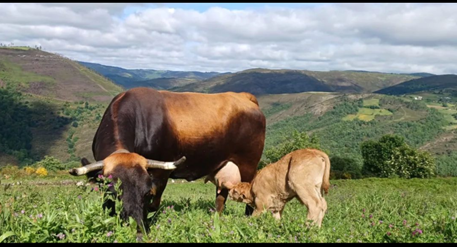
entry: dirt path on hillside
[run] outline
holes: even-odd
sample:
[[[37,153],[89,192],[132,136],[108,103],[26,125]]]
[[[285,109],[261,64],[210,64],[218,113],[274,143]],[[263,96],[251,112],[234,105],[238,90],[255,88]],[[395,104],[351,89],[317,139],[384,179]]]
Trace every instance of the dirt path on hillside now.
[[[431,142],[427,143],[420,147],[418,148],[421,150],[426,150],[432,147],[432,146],[436,146],[442,143],[448,142],[451,140],[456,138],[456,132],[454,131],[450,131],[452,132],[445,133],[441,136],[435,140]]]

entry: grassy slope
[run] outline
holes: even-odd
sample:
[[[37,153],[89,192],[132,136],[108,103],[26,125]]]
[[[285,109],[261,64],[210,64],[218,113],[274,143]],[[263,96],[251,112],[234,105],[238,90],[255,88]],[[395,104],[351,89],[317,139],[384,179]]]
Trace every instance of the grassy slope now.
[[[101,116],[110,100],[123,89],[95,72],[75,62],[57,55],[31,49],[10,49],[0,48],[0,78],[3,86],[14,86],[19,90],[23,92],[24,100],[32,111],[31,117],[36,124],[32,129],[33,137],[31,155],[37,159],[41,159],[46,155],[54,156],[62,161],[66,161],[70,158],[68,137],[73,133],[72,140],[76,148],[73,152],[76,157],[85,157],[92,159],[91,143],[99,122],[96,116]],[[1,154],[0,165],[18,163],[14,157]],[[83,107],[86,100],[93,110],[79,110],[80,114],[75,114],[76,108]]]
[[[82,100],[107,102],[111,100],[113,96],[124,90],[98,74],[71,60],[58,55],[33,49],[28,50],[0,48],[0,79],[7,85],[14,85],[18,86],[18,90],[35,95],[54,98],[66,101],[78,101]]]
[[[456,216],[457,178],[438,178],[434,179],[380,179],[330,180],[331,188],[325,197],[328,207],[321,229],[305,227],[307,208],[294,199],[287,203],[281,221],[277,222],[269,213],[256,218],[244,216],[245,204],[228,200],[221,216],[214,214],[214,185],[198,180],[193,183],[179,181],[169,182],[162,198],[161,207],[157,214],[150,213],[151,231],[143,236],[143,242],[150,243],[288,243],[442,243],[456,243],[455,231],[457,225]],[[7,236],[1,243],[22,243],[27,242],[48,243],[114,243],[137,243],[135,226],[130,227],[119,222],[116,217],[110,217],[107,212],[103,212],[100,192],[90,190],[92,186],[76,186],[76,180],[72,177],[67,184],[59,184],[57,180],[50,178],[46,180],[38,178],[34,180],[10,179],[8,183],[23,181],[21,185],[6,186],[0,194],[0,201],[5,202],[0,213],[0,236]],[[47,181],[55,184],[39,185],[35,183]],[[85,177],[79,177],[79,181],[85,181]],[[61,239],[57,234],[66,234]]]

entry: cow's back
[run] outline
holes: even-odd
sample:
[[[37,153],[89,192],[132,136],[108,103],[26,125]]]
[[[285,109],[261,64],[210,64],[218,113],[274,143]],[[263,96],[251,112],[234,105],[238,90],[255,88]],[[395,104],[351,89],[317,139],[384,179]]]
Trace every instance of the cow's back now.
[[[149,88],[134,88],[116,96],[110,104],[103,117],[94,139],[93,146],[94,155],[96,160],[103,159],[115,150],[122,148],[139,154],[149,159],[162,160],[176,160],[183,156],[187,158],[186,163],[171,173],[171,178],[181,178],[192,180],[202,177],[219,168],[227,161],[233,161],[239,168],[242,181],[251,181],[254,175],[263,150],[265,137],[265,118],[254,95],[247,93],[235,93],[231,92],[214,94],[192,93],[188,92],[180,93],[165,91],[159,91]]]
[[[254,96],[248,93],[235,93],[231,92],[214,94],[186,93],[175,93],[161,90],[166,104],[167,114],[172,131],[177,138],[179,152],[187,157],[186,163],[191,169],[177,168],[170,177],[195,179],[205,175],[221,167],[227,161],[231,161],[239,167],[242,181],[251,181],[255,172],[263,150],[265,135],[265,119]]]

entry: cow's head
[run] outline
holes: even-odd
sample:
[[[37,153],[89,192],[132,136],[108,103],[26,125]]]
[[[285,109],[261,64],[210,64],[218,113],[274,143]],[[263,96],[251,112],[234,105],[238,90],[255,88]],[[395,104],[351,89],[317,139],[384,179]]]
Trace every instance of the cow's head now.
[[[153,187],[152,179],[148,172],[148,169],[158,169],[171,170],[176,169],[178,165],[182,164],[186,159],[185,157],[173,162],[166,162],[147,159],[137,153],[123,152],[115,152],[103,160],[88,164],[87,159],[83,158],[81,161],[84,167],[70,169],[69,173],[76,176],[88,174],[101,174],[105,177],[112,177],[113,186],[108,187],[109,191],[117,198],[121,200],[123,205],[121,215],[121,219],[127,220],[129,216],[136,220],[139,226],[143,225],[146,220],[148,212],[147,207],[152,197]],[[114,201],[107,198],[103,206],[109,209],[111,215],[115,215],[115,208]],[[121,182],[119,187],[120,193],[115,190],[116,184],[120,179]]]
[[[243,202],[251,206],[255,206],[253,204],[253,197],[251,193],[251,183],[245,182],[241,182],[232,187],[229,191],[229,196],[228,194],[229,199],[239,202]]]

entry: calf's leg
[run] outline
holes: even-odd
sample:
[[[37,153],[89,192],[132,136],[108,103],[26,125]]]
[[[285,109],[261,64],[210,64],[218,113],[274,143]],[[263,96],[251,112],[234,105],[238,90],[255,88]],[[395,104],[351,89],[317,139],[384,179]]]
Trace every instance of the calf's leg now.
[[[318,223],[316,224],[320,227],[321,226],[320,217],[321,216],[323,207],[321,198],[323,198],[324,197],[319,197],[316,193],[314,186],[310,186],[296,185],[295,188],[296,189],[297,197],[302,204],[306,206],[308,210],[307,219],[313,221],[313,223]]]

